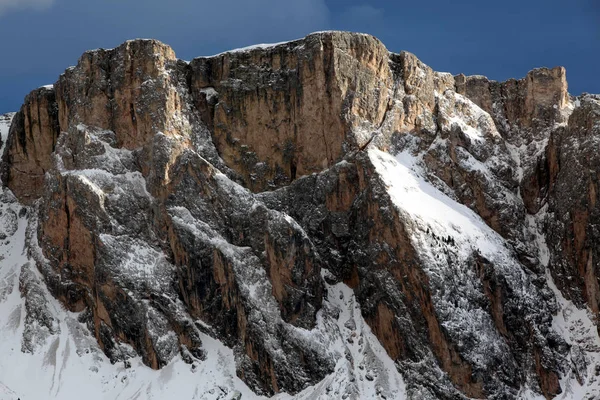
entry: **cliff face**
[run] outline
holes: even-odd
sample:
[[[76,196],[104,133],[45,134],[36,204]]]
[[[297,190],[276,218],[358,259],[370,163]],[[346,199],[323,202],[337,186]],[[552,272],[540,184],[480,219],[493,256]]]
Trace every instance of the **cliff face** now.
[[[600,103],[594,96],[569,97],[564,68],[533,70],[524,79],[504,82],[435,72],[410,53],[391,54],[376,38],[361,34],[326,32],[275,46],[262,46],[181,62],[167,45],[151,40],[130,41],[112,50],[89,51],[53,85],[33,91],[13,118],[5,144],[2,167],[5,207],[29,206],[13,220],[26,225],[26,260],[1,276],[8,283],[19,269],[27,317],[22,334],[26,352],[45,347],[68,321],[46,306],[56,299],[79,320],[68,323],[86,332],[111,361],[129,366],[136,354],[152,369],[171,368],[181,359],[194,369],[213,362],[212,337],[233,349],[235,374],[259,396],[285,392],[304,398],[310,396],[411,398],[420,399],[572,397],[575,386],[591,396],[598,387],[594,375],[600,360],[598,331],[591,321],[598,316],[600,305],[596,223],[597,173],[595,145],[599,137]],[[237,385],[231,381],[220,388],[227,394]]]
[[[254,191],[262,191],[286,185],[298,177],[322,170],[340,161],[348,149],[364,144],[366,139],[357,134],[357,128],[372,130],[383,120],[388,106],[389,93],[394,83],[387,49],[375,38],[365,35],[349,35],[341,33],[332,33],[325,35],[313,35],[302,40],[263,50],[227,53],[211,58],[195,59],[190,64],[191,91],[197,105],[206,116],[207,124],[213,135],[215,145],[225,163],[241,175],[245,186]],[[365,94],[356,97],[357,92]]]

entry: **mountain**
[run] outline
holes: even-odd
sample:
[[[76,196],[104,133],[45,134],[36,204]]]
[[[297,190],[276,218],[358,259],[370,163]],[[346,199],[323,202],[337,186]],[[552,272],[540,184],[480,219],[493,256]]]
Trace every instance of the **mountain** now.
[[[181,399],[369,399],[579,399],[600,397],[599,277],[600,207],[598,200],[600,121],[600,96],[569,96],[564,67],[534,69],[524,79],[495,82],[486,78],[435,72],[409,52],[391,53],[373,36],[344,32],[320,32],[292,42],[255,46],[188,61],[178,60],[171,48],[155,40],[132,40],[114,49],[88,51],[52,85],[33,90],[17,113],[0,117],[3,150],[0,204],[0,393],[4,398]]]

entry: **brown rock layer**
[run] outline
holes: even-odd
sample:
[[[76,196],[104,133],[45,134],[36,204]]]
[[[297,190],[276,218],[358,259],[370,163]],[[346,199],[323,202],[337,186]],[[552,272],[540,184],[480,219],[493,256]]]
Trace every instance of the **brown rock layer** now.
[[[598,197],[599,159],[597,152],[597,138],[600,133],[598,122],[600,118],[600,101],[591,95],[580,99],[580,106],[573,111],[566,126],[553,132],[547,153],[549,175],[548,180],[549,200],[548,237],[551,254],[552,273],[557,284],[566,297],[581,305],[587,304],[596,316],[600,316],[599,256],[596,245],[600,239],[596,228],[600,220]]]
[[[518,80],[512,79],[505,82],[491,81],[482,76],[474,76],[456,75],[455,80],[456,92],[467,97],[493,117],[499,130],[508,141],[517,145],[541,134],[544,128],[551,128],[554,123],[561,120],[559,112],[567,105],[569,99],[566,72],[563,67],[556,67],[552,69],[541,68],[530,71],[525,78]],[[522,131],[533,129],[534,137]]]
[[[364,129],[371,129],[382,122],[388,105],[388,95],[393,79],[388,63],[389,58],[387,50],[377,39],[367,35],[350,35],[343,33],[334,32],[311,35],[304,39],[271,48],[228,53],[209,58],[198,58],[191,62],[191,90],[199,108],[208,103],[208,125],[212,130],[214,142],[223,160],[243,177],[245,186],[254,191],[261,191],[287,184],[297,177],[320,171],[338,161],[348,149],[364,144],[360,139],[352,136],[351,132],[367,121],[371,124]]]
[[[7,149],[2,171],[2,180],[18,197],[23,203],[28,204],[40,197],[43,192],[45,172],[52,168],[52,162],[51,155],[54,149],[60,131],[58,110],[54,88],[44,87],[31,92],[26,98],[20,111],[15,115],[6,145]]]

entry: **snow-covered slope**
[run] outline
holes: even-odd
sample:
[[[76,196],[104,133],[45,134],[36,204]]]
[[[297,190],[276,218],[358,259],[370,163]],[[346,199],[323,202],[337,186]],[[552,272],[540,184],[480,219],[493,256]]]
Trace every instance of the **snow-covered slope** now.
[[[188,365],[177,356],[170,364],[159,371],[152,370],[143,364],[138,357],[125,363],[111,364],[85,326],[77,321],[78,315],[68,312],[46,291],[39,275],[24,253],[26,218],[19,218],[18,229],[8,240],[12,243],[2,245],[0,251],[9,257],[2,259],[0,274],[0,330],[2,338],[0,345],[0,393],[2,399],[80,399],[83,394],[89,399],[158,399],[171,398],[194,399],[237,399],[240,394],[243,399],[265,398],[255,395],[236,375],[233,351],[214,338],[202,334],[203,348],[206,352],[206,360]],[[362,318],[352,292],[346,285],[338,284],[330,289],[330,295],[316,331],[309,334],[332,338],[330,351],[338,352],[340,357],[335,373],[316,386],[307,388],[293,399],[362,398],[377,398],[384,394],[387,398],[404,399],[402,378],[387,355]],[[37,292],[24,300],[37,303],[33,306],[44,308],[47,316],[53,318],[53,334],[43,327],[27,324],[28,313],[19,289],[19,283],[28,274]],[[31,337],[35,344],[34,354],[29,353],[22,344],[25,337]],[[293,397],[283,394],[274,397],[281,400]],[[346,353],[353,354],[353,364],[345,357]],[[9,209],[2,204],[3,215]]]
[[[498,334],[489,315],[475,303],[469,304],[469,299],[475,299],[483,291],[469,266],[473,253],[479,253],[503,269],[502,273],[508,275],[514,295],[533,305],[540,304],[542,300],[535,297],[537,291],[532,285],[531,280],[520,267],[507,247],[504,239],[483,222],[480,217],[467,207],[453,200],[428,182],[418,158],[405,151],[394,156],[378,150],[369,150],[369,156],[387,187],[390,195],[399,211],[411,222],[409,228],[412,241],[418,249],[433,285],[438,291],[434,294],[441,310],[449,317],[445,326],[449,331],[469,344],[474,363],[487,363],[505,356],[509,351],[504,341]],[[600,399],[600,379],[596,376],[600,365],[600,338],[597,327],[589,310],[578,308],[561,294],[548,272],[546,281],[557,299],[557,312],[552,321],[552,327],[570,346],[569,358],[573,364],[573,370],[563,377],[561,382],[564,392],[556,399]],[[519,394],[520,399],[545,399],[525,386]],[[542,254],[547,254],[545,242],[534,224],[533,229],[538,237],[538,245]],[[468,338],[477,337],[475,344]]]
[[[0,344],[0,393],[2,399],[80,399],[83,394],[89,399],[161,399],[168,398],[201,399],[244,399],[264,398],[254,394],[236,375],[233,351],[216,339],[202,334],[203,348],[206,352],[206,359],[189,365],[177,357],[167,366],[156,372],[144,365],[138,357],[125,363],[111,364],[85,326],[78,321],[78,315],[66,311],[45,289],[42,279],[24,252],[27,217],[18,218],[18,230],[0,245],[0,251],[3,257],[0,270],[0,329],[2,340]],[[340,354],[335,373],[316,386],[309,387],[293,399],[374,398],[380,397],[404,399],[403,381],[394,364],[372,333],[362,317],[351,290],[342,283],[331,287],[318,327],[311,334],[330,339],[330,350]],[[28,323],[27,301],[31,301],[34,308],[42,308],[46,316],[52,318],[53,333],[44,327]],[[34,291],[23,299],[19,287],[26,278]],[[31,338],[35,348],[32,355],[23,345],[24,338]],[[10,212],[12,208],[3,202],[2,207],[3,216]],[[293,398],[283,393],[274,397],[281,400]],[[344,355],[352,354],[351,362]]]

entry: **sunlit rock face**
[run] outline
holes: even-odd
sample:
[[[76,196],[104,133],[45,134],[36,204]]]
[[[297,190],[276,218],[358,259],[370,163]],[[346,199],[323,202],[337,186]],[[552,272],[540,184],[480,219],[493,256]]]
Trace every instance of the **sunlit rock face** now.
[[[99,375],[120,376],[121,393],[210,398],[256,397],[446,399],[479,398],[591,398],[599,393],[600,341],[595,323],[600,307],[597,245],[597,143],[600,133],[600,102],[595,96],[569,97],[564,68],[532,70],[525,78],[499,83],[483,77],[437,73],[410,53],[391,53],[373,36],[343,32],[321,32],[290,43],[257,46],[185,62],[177,59],[172,49],[155,40],[133,40],[113,49],[87,52],[52,85],[32,91],[19,112],[0,117],[3,145],[0,250],[7,263],[0,265],[0,323],[8,337],[21,342],[10,360],[64,360],[63,374],[51,374],[39,381],[65,398],[73,371],[66,364],[87,366],[81,378],[106,398],[116,389]],[[24,398],[33,391],[9,373],[5,393]],[[151,381],[157,376],[168,384],[153,389]]]

